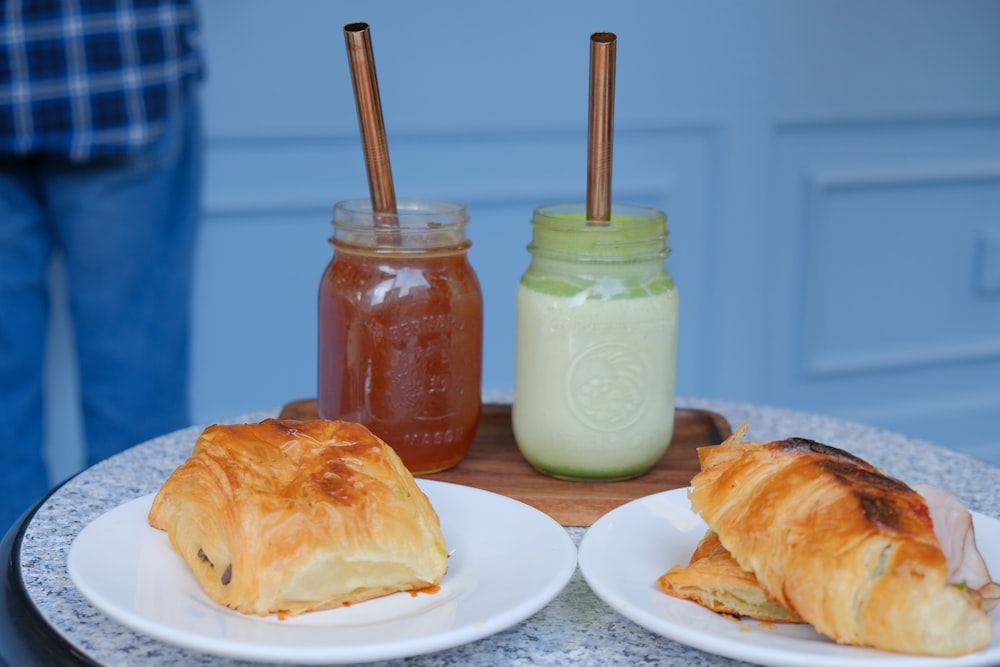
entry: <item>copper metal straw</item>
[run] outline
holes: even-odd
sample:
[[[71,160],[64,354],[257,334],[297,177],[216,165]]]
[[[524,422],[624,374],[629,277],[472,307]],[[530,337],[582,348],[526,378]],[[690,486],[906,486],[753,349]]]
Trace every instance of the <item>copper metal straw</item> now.
[[[608,222],[611,215],[611,184],[613,144],[616,34],[607,32],[599,32],[591,34],[588,150],[587,189],[587,221]]]
[[[363,22],[355,22],[343,26],[361,135],[372,205],[376,227],[398,227],[396,202],[373,53],[369,25]]]

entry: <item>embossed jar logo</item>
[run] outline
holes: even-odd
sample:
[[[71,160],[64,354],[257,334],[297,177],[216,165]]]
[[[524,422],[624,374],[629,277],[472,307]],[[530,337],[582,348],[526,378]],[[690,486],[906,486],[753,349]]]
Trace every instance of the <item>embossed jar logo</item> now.
[[[568,372],[566,390],[569,405],[581,422],[596,430],[613,431],[628,427],[639,418],[648,386],[647,372],[641,357],[630,346],[612,342],[594,345],[584,349],[573,361]]]

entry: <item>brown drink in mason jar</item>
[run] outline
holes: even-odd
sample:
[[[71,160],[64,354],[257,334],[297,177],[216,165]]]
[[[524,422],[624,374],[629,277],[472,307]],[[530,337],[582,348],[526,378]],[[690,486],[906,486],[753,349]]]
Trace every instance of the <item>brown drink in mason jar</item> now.
[[[368,199],[342,201],[335,206],[333,238],[334,254],[322,278],[319,293],[318,405],[321,418],[361,422],[393,447],[413,474],[425,474],[451,468],[464,458],[477,429],[481,411],[481,382],[483,305],[480,284],[468,260],[467,213],[464,205],[428,200],[399,200],[393,227],[379,226]]]

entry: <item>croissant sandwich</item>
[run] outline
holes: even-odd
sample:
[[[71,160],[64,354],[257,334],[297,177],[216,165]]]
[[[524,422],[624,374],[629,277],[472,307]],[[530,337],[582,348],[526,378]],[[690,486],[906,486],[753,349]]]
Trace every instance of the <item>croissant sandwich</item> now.
[[[214,601],[247,614],[287,616],[340,606],[399,591],[430,588],[440,583],[446,569],[447,551],[436,512],[393,450],[360,424],[335,421],[284,421],[269,419],[256,424],[214,425],[203,430],[189,458],[171,474],[154,498],[148,517],[151,526],[167,531],[172,546],[189,565],[201,587]]]
[[[945,656],[961,655],[984,648],[992,641],[992,623],[986,610],[996,603],[984,599],[984,592],[995,597],[998,585],[989,581],[988,572],[976,591],[965,581],[949,581],[949,563],[935,530],[928,504],[920,493],[847,452],[799,437],[767,443],[742,442],[745,425],[720,446],[699,449],[701,471],[692,480],[690,499],[694,510],[700,514],[741,569],[753,575],[768,598],[798,615],[836,642],[914,654]]]

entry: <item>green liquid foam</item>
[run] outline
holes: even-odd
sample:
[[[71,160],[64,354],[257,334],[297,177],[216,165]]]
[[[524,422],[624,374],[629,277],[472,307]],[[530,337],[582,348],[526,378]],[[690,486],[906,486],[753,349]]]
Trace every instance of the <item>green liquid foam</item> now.
[[[534,256],[532,268],[523,275],[520,282],[523,286],[540,293],[568,297],[585,294],[585,299],[606,300],[639,298],[663,293],[676,287],[669,274],[651,270],[650,262],[662,262],[668,251],[665,247],[665,221],[661,218],[617,214],[605,225],[588,225],[584,212],[560,212],[537,215],[533,221],[533,240],[530,248]]]
[[[641,281],[616,280],[613,283],[607,279],[596,278],[591,281],[584,276],[575,276],[571,279],[544,275],[535,278],[527,272],[521,279],[520,284],[533,291],[554,296],[569,297],[586,294],[585,298],[592,300],[613,300],[649,297],[675,289],[675,283],[669,275],[659,276]]]

